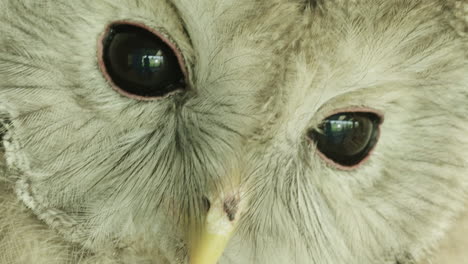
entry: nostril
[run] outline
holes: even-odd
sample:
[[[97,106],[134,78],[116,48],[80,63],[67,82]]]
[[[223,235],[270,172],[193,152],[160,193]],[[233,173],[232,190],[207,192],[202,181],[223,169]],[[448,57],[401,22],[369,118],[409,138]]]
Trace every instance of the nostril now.
[[[209,211],[211,207],[211,203],[209,199],[205,196],[203,196],[202,201],[203,207],[207,213]]]
[[[236,215],[239,210],[239,204],[240,200],[239,197],[238,197],[233,196],[228,198],[224,201],[223,206],[224,212],[227,214],[228,218],[231,222],[235,220],[236,219]]]
[[[238,216],[240,203],[240,197],[237,195],[233,195],[223,199],[215,199],[214,201],[210,200],[207,196],[202,196],[201,201],[201,209],[205,211],[209,215],[216,215],[216,217],[223,217],[223,218],[227,216],[227,219],[231,222],[235,221],[237,216]]]

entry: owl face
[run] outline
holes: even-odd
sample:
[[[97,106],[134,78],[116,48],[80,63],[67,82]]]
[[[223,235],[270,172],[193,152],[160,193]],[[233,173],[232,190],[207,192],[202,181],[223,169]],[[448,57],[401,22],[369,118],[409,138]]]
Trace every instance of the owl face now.
[[[468,111],[466,38],[452,27],[453,8],[443,1],[401,0],[321,1],[283,0],[266,1],[228,0],[50,1],[0,0],[0,109],[5,131],[3,138],[9,179],[13,179],[18,196],[34,214],[68,242],[76,242],[96,257],[112,255],[115,261],[127,263],[217,263],[223,264],[254,263],[413,263],[426,255],[462,208],[466,185],[468,146]]]

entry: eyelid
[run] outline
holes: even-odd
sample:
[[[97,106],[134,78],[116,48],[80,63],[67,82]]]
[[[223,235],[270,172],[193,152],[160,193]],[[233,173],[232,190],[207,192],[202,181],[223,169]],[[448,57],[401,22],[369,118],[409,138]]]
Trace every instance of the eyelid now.
[[[370,107],[360,106],[350,106],[352,107],[338,108],[324,116],[325,117],[321,120],[324,120],[334,115],[341,113],[349,112],[360,113],[372,113],[379,117],[380,119],[380,126],[384,121],[385,117],[382,111]]]

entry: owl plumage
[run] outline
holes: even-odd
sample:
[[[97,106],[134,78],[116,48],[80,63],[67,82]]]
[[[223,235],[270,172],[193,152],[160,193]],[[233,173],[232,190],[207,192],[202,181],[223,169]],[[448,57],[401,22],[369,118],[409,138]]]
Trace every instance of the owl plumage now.
[[[234,0],[134,0],[66,1],[0,0],[0,118],[2,122],[3,153],[0,200],[0,263],[74,264],[139,263],[171,264],[188,263],[198,242],[191,237],[192,232],[203,228],[208,213],[220,206],[237,224],[218,264],[258,263],[367,264],[411,264],[428,257],[463,210],[467,192],[468,152],[468,26],[468,1],[418,0],[274,0],[270,1]],[[185,79],[185,89],[146,100],[126,95],[117,89],[100,59],[100,47],[107,28],[115,22],[139,25],[163,38],[178,57]],[[328,117],[338,112],[373,112],[380,120],[378,140],[366,160],[355,166],[342,166],[326,158],[309,135]]]

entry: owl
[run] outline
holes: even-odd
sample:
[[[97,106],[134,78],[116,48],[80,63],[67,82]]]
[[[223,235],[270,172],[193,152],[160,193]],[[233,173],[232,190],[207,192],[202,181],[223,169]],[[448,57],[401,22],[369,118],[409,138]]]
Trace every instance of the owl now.
[[[0,229],[0,264],[285,264],[415,264],[430,258],[464,210],[468,185],[468,1],[464,0],[45,0],[0,0],[0,120],[1,124]]]

